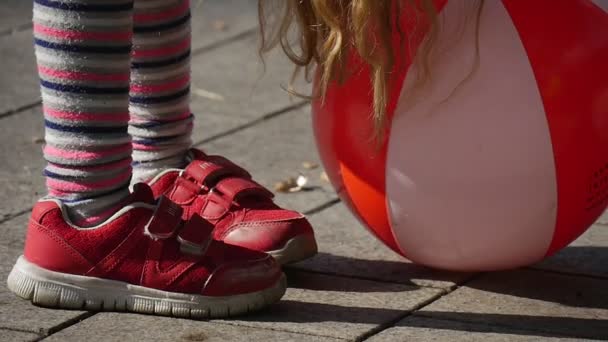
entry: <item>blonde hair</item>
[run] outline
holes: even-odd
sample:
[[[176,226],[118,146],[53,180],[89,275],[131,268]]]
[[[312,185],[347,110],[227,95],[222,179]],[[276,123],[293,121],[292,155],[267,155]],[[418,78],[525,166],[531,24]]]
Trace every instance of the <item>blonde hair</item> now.
[[[419,70],[414,84],[420,84],[429,79],[430,71],[429,61],[438,30],[438,18],[437,9],[432,0],[259,0],[258,4],[261,39],[260,56],[279,45],[296,67],[290,85],[303,69],[308,81],[314,67],[318,65],[319,81],[319,94],[311,94],[315,97],[323,97],[330,81],[343,81],[348,73],[346,60],[350,52],[356,52],[364,62],[369,66],[373,88],[373,111],[372,115],[376,137],[381,137],[386,127],[389,78],[396,64],[394,59],[397,54],[402,58],[408,57],[404,50],[394,51],[392,39],[396,36],[401,40],[398,46],[402,49],[409,47],[416,35],[425,37],[416,53],[414,62],[418,64]],[[401,29],[400,18],[405,13],[418,23],[425,22],[429,25],[415,25],[421,30],[417,32],[405,32]],[[400,65],[407,65],[401,61]]]

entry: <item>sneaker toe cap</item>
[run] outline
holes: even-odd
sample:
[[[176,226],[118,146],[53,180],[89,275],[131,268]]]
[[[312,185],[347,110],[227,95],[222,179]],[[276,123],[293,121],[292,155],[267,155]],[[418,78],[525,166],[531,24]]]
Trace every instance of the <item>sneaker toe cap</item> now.
[[[244,247],[255,250],[268,252],[282,248],[292,239],[302,236],[310,236],[314,238],[314,233],[312,227],[306,218],[301,217],[293,219],[276,221],[245,222],[235,225],[228,230],[222,239],[225,243]]]
[[[256,253],[257,257],[248,258],[244,260],[228,262],[220,265],[214,270],[205,283],[202,290],[202,295],[209,296],[228,296],[254,292],[261,291],[273,286],[280,280],[282,273],[280,266],[271,256],[264,253]]]

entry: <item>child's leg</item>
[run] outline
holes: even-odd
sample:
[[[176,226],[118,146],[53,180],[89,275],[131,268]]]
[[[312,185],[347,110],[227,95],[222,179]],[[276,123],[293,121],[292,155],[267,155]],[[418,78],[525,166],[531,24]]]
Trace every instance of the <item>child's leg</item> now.
[[[134,181],[145,181],[164,169],[181,167],[185,166],[185,156],[191,144],[192,117],[189,106],[190,76],[190,13],[189,0],[136,0],[134,6],[134,30],[131,78],[130,105],[131,119],[128,132],[133,136]]]
[[[34,0],[34,31],[36,56],[41,84],[45,125],[45,140],[44,156],[48,163],[44,171],[49,195],[62,200],[68,208],[73,219],[80,224],[90,225],[111,215],[119,203],[128,193],[128,186],[131,175],[131,142],[127,131],[128,115],[129,71],[132,31],[132,0],[52,0]]]

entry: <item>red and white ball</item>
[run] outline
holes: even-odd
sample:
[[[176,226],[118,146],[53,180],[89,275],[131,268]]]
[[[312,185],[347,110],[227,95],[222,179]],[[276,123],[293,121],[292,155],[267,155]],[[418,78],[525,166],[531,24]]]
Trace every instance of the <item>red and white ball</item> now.
[[[477,31],[475,17],[464,13],[467,1],[439,1],[441,29],[437,41],[437,58],[431,61],[432,80],[413,90],[411,86],[417,70],[406,65],[406,58],[398,58],[403,64],[392,73],[388,111],[391,118],[386,142],[378,146],[372,142],[372,94],[369,70],[353,55],[349,62],[352,73],[342,84],[331,84],[324,100],[313,102],[314,128],[321,157],[332,182],[343,200],[373,234],[394,250],[415,262],[439,268],[455,270],[496,270],[532,264],[563,248],[586,230],[606,208],[608,199],[608,0],[518,0],[484,1]],[[403,29],[411,31],[407,17],[403,16]]]

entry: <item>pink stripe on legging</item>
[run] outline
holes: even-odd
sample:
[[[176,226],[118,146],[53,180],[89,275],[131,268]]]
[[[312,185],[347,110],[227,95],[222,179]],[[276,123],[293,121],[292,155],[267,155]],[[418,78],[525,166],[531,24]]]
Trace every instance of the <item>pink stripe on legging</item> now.
[[[38,70],[40,74],[52,77],[67,79],[71,80],[88,81],[110,82],[114,81],[119,82],[128,82],[130,79],[130,73],[110,74],[99,74],[83,72],[73,71],[67,71],[59,70],[39,65]]]
[[[145,14],[141,13],[134,14],[133,17],[135,23],[147,23],[149,22],[170,19],[186,14],[190,7],[190,0],[185,0],[179,5],[169,10],[167,10],[157,13],[149,13]]]
[[[130,166],[132,162],[132,158],[129,157],[118,161],[100,165],[70,166],[72,165],[62,165],[50,162],[48,162],[48,165],[54,167],[62,169],[72,170],[93,171],[100,171],[117,169],[124,168]]]
[[[121,184],[127,181],[131,176],[130,170],[126,171],[113,178],[94,182],[73,182],[60,180],[47,177],[46,182],[50,194],[55,196],[77,192],[86,192],[113,187]]]
[[[189,75],[186,75],[176,80],[156,85],[142,85],[132,84],[129,91],[136,93],[145,93],[166,91],[175,90],[185,87],[190,81]]]
[[[91,160],[111,156],[117,154],[126,153],[131,151],[131,144],[124,144],[116,147],[102,150],[98,151],[89,151],[67,150],[61,149],[50,145],[46,145],[43,152],[46,155],[57,157],[65,159],[76,160]]]
[[[94,40],[127,41],[131,41],[132,33],[128,31],[124,32],[87,32],[64,30],[54,28],[42,25],[38,23],[34,23],[33,28],[35,33],[67,40]]]
[[[191,38],[189,34],[186,38],[176,44],[167,46],[160,48],[145,50],[141,50],[133,49],[132,55],[134,58],[151,57],[163,56],[177,53],[187,49],[190,47],[190,42]]]
[[[48,107],[43,107],[43,112],[48,116],[60,119],[86,121],[100,121],[123,122],[128,122],[130,115],[128,112],[123,113],[111,114],[100,113],[102,114],[92,113],[87,113],[73,112],[63,111],[52,109]]]

